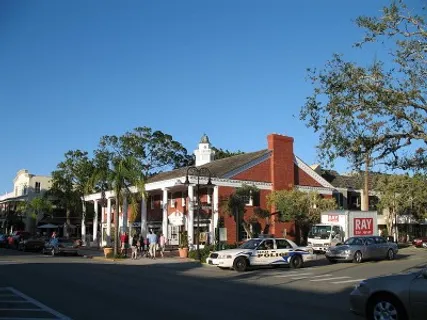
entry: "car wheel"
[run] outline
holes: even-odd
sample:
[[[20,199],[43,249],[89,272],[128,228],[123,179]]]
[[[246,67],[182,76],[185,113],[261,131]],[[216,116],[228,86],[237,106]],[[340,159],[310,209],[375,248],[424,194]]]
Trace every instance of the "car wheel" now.
[[[244,257],[239,257],[235,259],[233,265],[234,270],[239,271],[237,272],[242,272],[246,271],[248,266],[248,262],[246,258]]]
[[[293,256],[290,262],[290,268],[295,269],[301,268],[303,264],[303,261],[301,256],[300,255],[297,255]]]
[[[392,320],[406,320],[407,318],[406,313],[402,305],[398,299],[392,296],[388,295],[380,295],[375,297],[374,297],[368,302],[367,311],[367,319],[370,320],[391,319]]]
[[[337,260],[329,259],[328,258],[329,263],[334,264],[338,263],[337,262]]]
[[[358,251],[354,254],[353,261],[355,263],[361,263],[363,259],[362,258],[362,253],[359,251]]]
[[[393,260],[395,257],[394,251],[391,249],[389,249],[387,253],[387,259],[389,260]]]

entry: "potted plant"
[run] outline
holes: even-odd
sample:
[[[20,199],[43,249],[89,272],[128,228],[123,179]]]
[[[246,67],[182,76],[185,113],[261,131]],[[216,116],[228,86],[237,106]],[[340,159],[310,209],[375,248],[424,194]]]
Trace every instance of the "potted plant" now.
[[[108,258],[112,258],[113,256],[113,248],[110,246],[106,246],[102,249],[104,250],[104,255],[106,259]]]
[[[187,231],[183,231],[180,235],[179,254],[180,258],[187,258],[188,256],[189,247],[188,246],[188,235]]]

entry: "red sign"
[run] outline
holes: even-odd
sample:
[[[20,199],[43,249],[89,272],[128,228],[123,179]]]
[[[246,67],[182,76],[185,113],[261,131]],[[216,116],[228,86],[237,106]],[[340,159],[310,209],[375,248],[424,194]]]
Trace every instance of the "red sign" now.
[[[374,231],[373,224],[373,218],[354,218],[354,234],[355,236],[368,235],[373,235],[373,229]]]
[[[339,220],[339,216],[337,215],[328,215],[328,222],[338,222]]]

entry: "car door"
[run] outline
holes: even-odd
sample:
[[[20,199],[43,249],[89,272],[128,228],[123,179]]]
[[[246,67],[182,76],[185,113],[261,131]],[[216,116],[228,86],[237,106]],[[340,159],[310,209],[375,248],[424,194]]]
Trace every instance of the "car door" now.
[[[281,261],[279,262],[283,264],[287,264],[289,263],[289,259],[291,256],[290,251],[293,251],[293,248],[291,244],[285,239],[276,239],[277,252],[277,256],[276,261]]]
[[[389,247],[389,246],[385,239],[381,237],[376,237],[374,238],[377,246],[377,253],[378,257],[376,258],[382,259],[386,258]]]
[[[412,319],[421,320],[425,320],[427,316],[427,267],[422,274],[412,281],[410,289],[410,302],[412,317]]]
[[[263,240],[255,251],[253,257],[249,260],[251,260],[251,264],[256,265],[265,265],[269,264],[273,262],[273,258],[276,254],[275,243],[273,239],[266,239],[264,240]]]
[[[378,248],[374,238],[372,237],[367,237],[362,240],[364,240],[365,248],[365,252],[364,257],[370,259],[374,259],[378,257],[379,256],[378,252]]]

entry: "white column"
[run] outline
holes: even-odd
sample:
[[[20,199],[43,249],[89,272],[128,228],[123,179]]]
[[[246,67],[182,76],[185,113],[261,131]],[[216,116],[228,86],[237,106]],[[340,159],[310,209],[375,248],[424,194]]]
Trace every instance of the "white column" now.
[[[104,237],[104,224],[106,220],[104,217],[106,211],[105,210],[104,206],[102,206],[101,209],[101,237],[100,242],[102,247],[103,246],[106,244],[106,239]]]
[[[147,221],[147,205],[146,200],[144,197],[141,202],[141,235],[145,238],[147,235],[148,230]]]
[[[107,203],[107,215],[106,220],[107,218],[106,236],[107,237],[106,242],[107,245],[111,245],[111,219],[112,209],[111,202],[111,198],[108,198]]]
[[[82,204],[82,211],[81,228],[81,235],[82,245],[85,246],[86,244],[86,227],[85,223],[86,211],[86,203],[83,199]]]
[[[128,232],[128,201],[126,195],[123,199],[122,212],[122,222],[123,230],[124,232]]]
[[[213,239],[213,243],[216,243],[216,235],[215,231],[217,231],[219,218],[219,187],[217,186],[215,186],[213,192],[213,220],[211,224],[212,230]]]
[[[165,188],[163,190],[163,205],[162,228],[162,232],[166,237],[168,233],[168,224],[168,190],[169,189]]]
[[[99,239],[97,238],[98,228],[98,200],[94,200],[94,210],[93,227],[93,237],[92,241],[96,244]]]
[[[190,248],[194,243],[194,202],[193,204],[194,196],[194,187],[191,185],[189,185],[188,188],[189,208],[188,213],[188,225],[187,223],[188,231],[187,229],[188,235],[188,241]]]

